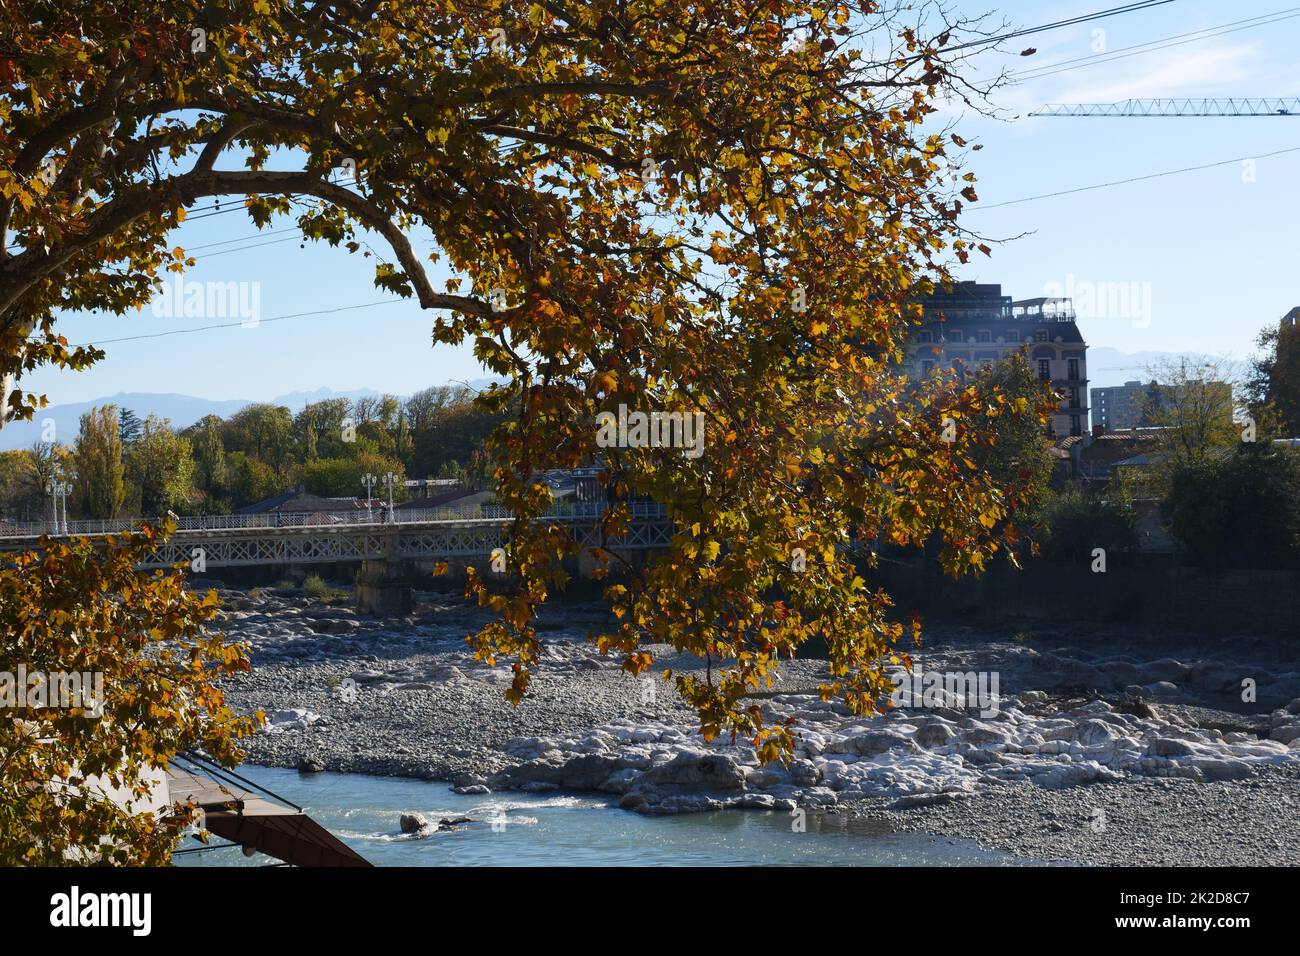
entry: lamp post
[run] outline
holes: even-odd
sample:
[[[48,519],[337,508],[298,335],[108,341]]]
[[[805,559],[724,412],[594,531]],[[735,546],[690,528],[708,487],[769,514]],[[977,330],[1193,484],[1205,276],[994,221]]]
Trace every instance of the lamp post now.
[[[67,504],[67,496],[72,487],[70,481],[61,480],[56,478],[50,480],[46,487],[52,499],[54,534],[68,534]],[[62,504],[62,522],[60,522],[60,500]],[[76,476],[69,476],[70,479]]]
[[[373,520],[371,501],[373,494],[373,487],[377,480],[373,474],[367,473],[361,478],[367,490],[366,503],[368,521]]]
[[[394,473],[390,472],[383,475],[383,480],[388,492],[388,521],[395,521],[393,498],[394,489],[399,479]]]
[[[52,478],[47,482],[46,489],[51,498],[52,504],[53,530],[56,535],[59,533],[58,498],[58,480]]]

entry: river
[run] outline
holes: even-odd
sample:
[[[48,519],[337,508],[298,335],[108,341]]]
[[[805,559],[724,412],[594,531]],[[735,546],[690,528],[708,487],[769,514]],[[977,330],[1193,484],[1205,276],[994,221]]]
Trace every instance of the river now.
[[[645,816],[619,809],[607,799],[584,795],[499,793],[485,796],[458,795],[443,782],[335,773],[301,775],[294,770],[241,766],[240,774],[299,805],[374,864],[390,866],[588,866],[655,865],[664,866],[811,865],[902,866],[1020,865],[1031,862],[980,847],[974,841],[909,833],[892,833],[863,821],[851,822],[844,816],[807,814],[805,832],[795,832],[795,819],[787,812],[730,811],[672,816]],[[224,848],[177,854],[174,861],[180,866],[254,866],[277,862],[266,856],[245,857],[237,848]],[[401,834],[397,820],[403,812],[419,812],[430,820],[469,817],[476,822],[421,836]],[[192,839],[182,849],[199,846]]]

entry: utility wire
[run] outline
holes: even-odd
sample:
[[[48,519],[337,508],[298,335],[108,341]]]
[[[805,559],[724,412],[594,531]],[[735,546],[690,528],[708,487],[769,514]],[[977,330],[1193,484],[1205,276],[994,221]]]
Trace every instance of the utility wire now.
[[[1300,146],[1254,156],[1247,156],[1200,165],[1187,167],[1118,180],[1079,187],[990,204],[973,206],[964,211],[984,211],[995,208],[1088,191],[1149,180],[1183,173],[1202,170],[1239,163],[1248,160],[1268,158],[1289,153],[1300,152]]]
[[[1052,22],[1031,28],[1025,28],[1000,35],[970,41],[950,47],[946,47],[936,52],[947,54],[977,47],[993,45],[1006,40],[1102,19],[1127,13],[1137,12],[1169,3],[1176,0],[1142,0],[1142,2],[1130,3],[1122,6]],[[914,62],[924,58],[926,54],[919,54],[909,58],[905,62]],[[888,65],[886,62],[878,65]]]
[[[1093,55],[1061,61],[1012,74],[1014,82],[1021,83],[1077,69],[1088,67],[1204,40],[1300,17],[1300,7],[1294,7],[1257,17],[1240,20],[1188,33],[1180,34]]]
[[[315,310],[260,319],[257,323],[251,324],[244,320],[183,329],[178,329],[103,340],[97,343],[91,342],[79,343],[69,348],[87,348],[110,344],[201,332],[218,329],[240,327],[254,327],[258,325],[311,316],[333,314],[407,301],[401,297],[323,310]]]

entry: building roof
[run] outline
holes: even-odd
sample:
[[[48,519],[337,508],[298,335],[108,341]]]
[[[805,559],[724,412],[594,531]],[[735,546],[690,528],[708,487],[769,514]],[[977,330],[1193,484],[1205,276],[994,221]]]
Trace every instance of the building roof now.
[[[481,491],[459,488],[435,495],[410,499],[395,506],[398,510],[429,509],[461,504],[475,504],[489,496],[491,492]]]
[[[277,512],[291,513],[347,511],[352,510],[363,510],[364,506],[354,497],[323,497],[300,491],[295,490],[279,494],[236,510],[235,514],[257,514]]]

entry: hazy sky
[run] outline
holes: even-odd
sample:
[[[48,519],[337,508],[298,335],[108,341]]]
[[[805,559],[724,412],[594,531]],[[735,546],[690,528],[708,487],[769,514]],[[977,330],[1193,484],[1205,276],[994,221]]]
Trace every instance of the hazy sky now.
[[[1087,343],[1134,352],[1150,350],[1249,355],[1257,331],[1300,303],[1295,232],[1300,206],[1300,116],[1250,118],[1027,118],[1025,114],[1043,103],[1112,101],[1132,97],[1300,96],[1300,68],[1292,57],[1300,31],[1300,9],[1274,0],[1178,0],[1150,10],[1010,41],[1004,53],[982,53],[972,65],[985,72],[1077,67],[1004,87],[994,98],[1005,118],[996,121],[968,113],[957,118],[956,132],[984,147],[969,158],[980,200],[964,223],[1003,243],[959,272],[960,278],[999,283],[1016,298],[1073,293],[1085,309],[1080,324]],[[200,259],[185,280],[257,283],[261,324],[114,343],[105,340],[205,326],[222,319],[136,313],[127,317],[69,316],[59,328],[73,342],[102,343],[109,356],[87,373],[39,372],[27,381],[59,404],[123,391],[177,392],[205,397],[262,399],[297,390],[370,388],[401,393],[483,374],[469,350],[430,345],[430,318],[409,302],[354,308],[390,297],[372,286],[373,262],[320,244],[301,249],[290,221],[260,236],[241,212],[205,217],[197,210],[175,239]],[[1081,0],[1052,4],[1003,1],[997,14],[1017,26],[1036,25],[1117,5],[1107,0]],[[1214,168],[1021,203],[1012,200],[1223,161]],[[1124,49],[1232,23],[1230,32],[1136,55]],[[1116,59],[1079,65],[1062,63],[1103,50]],[[972,14],[992,9],[994,4],[963,1],[957,7]],[[348,310],[274,322],[277,317],[325,309]],[[1272,14],[1279,17],[1256,27],[1240,21]],[[1236,160],[1294,149],[1247,165]],[[1016,55],[1030,45],[1038,52],[1029,58]]]

